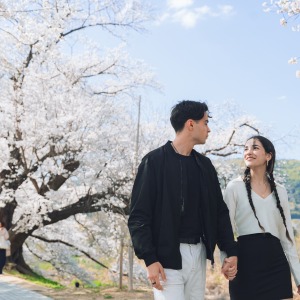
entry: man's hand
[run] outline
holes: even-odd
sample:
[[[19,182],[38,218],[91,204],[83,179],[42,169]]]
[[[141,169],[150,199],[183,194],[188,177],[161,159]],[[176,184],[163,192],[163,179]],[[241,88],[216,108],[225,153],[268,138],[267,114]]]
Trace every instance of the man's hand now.
[[[221,272],[224,274],[225,278],[229,280],[233,280],[236,276],[237,272],[237,256],[233,256],[225,259],[223,264]]]
[[[161,284],[160,283],[160,278],[164,281],[166,281],[166,276],[164,270],[162,266],[159,262],[155,262],[147,267],[147,276],[151,283],[153,287],[154,287],[159,290],[163,290],[163,288]]]

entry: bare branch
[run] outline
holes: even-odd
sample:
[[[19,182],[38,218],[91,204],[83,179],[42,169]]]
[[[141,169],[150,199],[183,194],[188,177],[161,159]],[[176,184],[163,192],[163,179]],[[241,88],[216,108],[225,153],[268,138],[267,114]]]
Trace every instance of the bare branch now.
[[[231,144],[232,141],[235,134],[236,134],[236,130],[234,128],[227,142],[224,146],[217,148],[213,149],[209,149],[201,153],[206,156],[208,154],[216,156],[225,157],[238,153],[238,151],[234,150],[231,151],[226,153],[218,153],[221,151],[225,149],[230,146],[236,147],[240,147],[244,145],[236,144]],[[253,126],[247,123],[242,123],[244,124],[239,125],[239,129],[240,128],[245,126],[250,128],[259,134],[260,134],[259,130]]]
[[[88,253],[86,251],[82,250],[75,246],[67,242],[63,241],[59,239],[48,239],[44,237],[42,237],[35,235],[31,235],[31,237],[35,238],[47,243],[60,243],[72,248],[73,248],[82,253],[90,259],[96,263],[104,268],[109,269],[108,267],[99,261],[94,258]]]
[[[69,31],[65,33],[61,33],[60,38],[66,37],[67,36],[77,31],[78,31],[93,27],[103,27],[103,28],[116,26],[121,27],[128,27],[133,28],[133,22],[129,23],[123,23],[125,24],[112,22],[108,22],[106,23],[99,23],[87,25],[83,25],[79,27],[72,29]],[[60,39],[56,42],[58,43]]]
[[[236,151],[232,151],[227,153],[222,153],[214,152],[208,153],[211,155],[222,157],[225,157],[230,156],[234,154],[238,154],[240,152]]]
[[[252,129],[258,133],[256,134],[260,134],[260,131],[256,128],[252,126],[247,123],[245,123],[239,126],[240,127],[246,126]]]

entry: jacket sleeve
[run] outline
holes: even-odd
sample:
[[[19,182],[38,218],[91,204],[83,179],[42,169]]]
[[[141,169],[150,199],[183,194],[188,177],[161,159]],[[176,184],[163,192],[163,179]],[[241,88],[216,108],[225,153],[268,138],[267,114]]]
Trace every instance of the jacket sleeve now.
[[[156,254],[156,249],[153,242],[152,224],[153,222],[153,212],[155,205],[157,190],[156,185],[155,172],[150,156],[145,156],[138,169],[138,172],[133,187],[130,208],[130,212],[128,221],[128,225],[135,253],[139,259],[144,259],[146,266],[158,261]]]
[[[216,171],[215,172],[216,177],[217,201],[217,210],[218,214],[217,225],[217,244],[220,250],[226,252],[228,257],[233,256],[237,256],[238,253],[237,248],[237,244],[234,238],[233,232],[232,228],[228,209],[223,199],[222,193]]]
[[[233,190],[231,186],[231,183],[229,183],[226,188],[224,194],[224,200],[229,210],[229,214],[231,222],[232,230],[233,228],[233,233],[236,234],[237,232],[235,223],[234,218],[236,210],[236,198],[235,198]],[[223,251],[222,250],[220,255],[221,261],[221,263],[222,265],[224,260],[227,256],[227,254]]]
[[[293,243],[290,242],[287,238],[284,232],[283,237],[285,238],[280,240],[280,241],[288,262],[296,284],[296,286],[300,286],[300,265],[299,258],[297,252],[296,243],[294,237],[294,231],[292,225],[290,209],[288,201],[288,196],[286,191],[284,188],[284,197],[280,197],[280,201],[283,208],[284,214],[286,219],[286,223],[288,231]]]

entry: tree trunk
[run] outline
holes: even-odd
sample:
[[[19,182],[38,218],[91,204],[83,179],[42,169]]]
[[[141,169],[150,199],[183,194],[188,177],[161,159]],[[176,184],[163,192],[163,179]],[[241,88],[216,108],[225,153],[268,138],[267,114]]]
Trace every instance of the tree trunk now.
[[[66,219],[71,216],[81,213],[88,213],[100,211],[104,209],[127,216],[129,212],[129,205],[128,207],[129,199],[125,194],[122,201],[126,204],[126,207],[122,208],[111,205],[101,203],[100,199],[104,199],[109,194],[114,192],[112,191],[106,191],[108,192],[98,193],[81,197],[77,202],[60,209],[53,211],[48,214],[48,218],[43,221],[43,227]],[[9,229],[9,239],[11,243],[11,257],[7,260],[10,262],[16,264],[16,269],[22,273],[27,274],[35,274],[26,263],[23,256],[23,245],[28,237],[32,235],[34,231],[38,229],[38,224],[26,232],[15,232],[14,229],[17,225],[12,223],[14,211],[17,205],[16,201],[12,201],[3,208],[0,208],[0,221],[3,219],[7,225],[7,229]]]
[[[29,234],[25,233],[17,233],[17,234],[11,231],[10,230],[11,252],[11,257],[7,260],[10,262],[14,264],[15,264],[15,268],[21,273],[29,275],[36,275],[32,269],[27,264],[24,259],[23,254],[23,247],[24,243],[29,236]]]
[[[24,259],[23,254],[23,248],[21,247],[20,249],[19,247],[15,253],[16,258],[14,259],[13,255],[12,258],[12,260],[15,265],[15,267],[20,273],[28,275],[32,275],[32,276],[36,275],[36,274],[27,264]]]

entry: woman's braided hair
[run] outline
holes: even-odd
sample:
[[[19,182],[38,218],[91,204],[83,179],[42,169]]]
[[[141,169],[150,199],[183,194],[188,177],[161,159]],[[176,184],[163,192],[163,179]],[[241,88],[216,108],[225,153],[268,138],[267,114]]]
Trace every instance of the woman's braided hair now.
[[[267,172],[267,176],[272,192],[274,192],[276,200],[276,204],[282,218],[286,231],[286,235],[289,241],[293,243],[287,228],[285,215],[282,207],[280,201],[278,193],[274,179],[273,174],[275,162],[276,154],[274,146],[271,141],[264,137],[259,135],[255,135],[248,139],[248,140],[252,139],[260,141],[266,153],[270,153],[272,157],[268,162],[266,172]],[[255,208],[253,202],[251,192],[251,178],[250,169],[251,168],[247,167],[244,172],[244,176],[243,181],[244,179],[245,184],[250,205],[256,218],[258,222],[259,227],[264,231],[265,231],[264,227],[261,224],[257,216]]]

